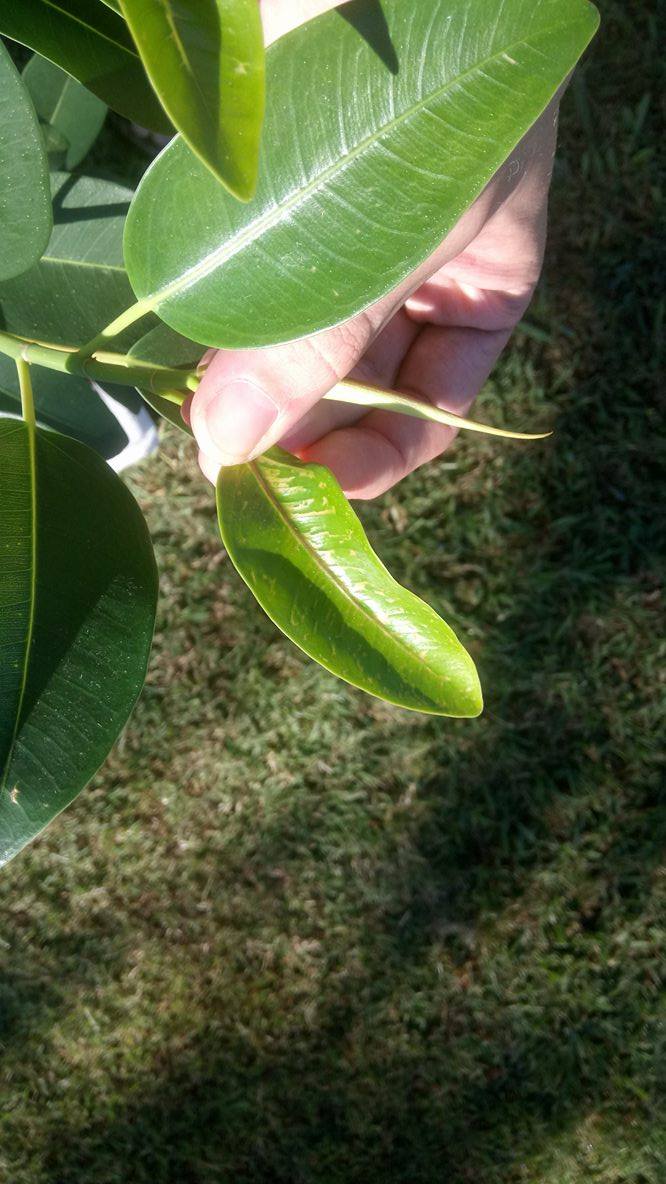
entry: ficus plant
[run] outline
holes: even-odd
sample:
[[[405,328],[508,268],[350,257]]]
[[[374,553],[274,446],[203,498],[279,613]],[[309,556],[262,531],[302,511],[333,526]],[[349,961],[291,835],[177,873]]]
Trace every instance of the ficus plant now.
[[[0,42],[0,409],[0,673],[0,860],[7,861],[77,795],[100,766],[126,722],[144,682],[154,625],[159,579],[144,517],[124,484],[99,454],[88,416],[99,389],[141,400],[187,432],[178,407],[200,381],[199,361],[206,348],[260,347],[315,334],[360,312],[388,293],[432,253],[546,108],[596,31],[597,11],[583,0],[353,0],[297,29],[264,51],[257,0],[5,0],[0,0],[0,34],[35,53],[21,74]],[[239,573],[275,624],[310,656],[347,682],[401,707],[439,715],[474,717],[483,705],[475,663],[450,628],[432,609],[393,580],[372,549],[332,474],[276,448],[251,463],[222,469],[216,491],[222,542]],[[125,119],[172,136],[135,191],[86,174],[84,159],[109,108]],[[410,397],[343,381],[327,397],[504,436],[520,435],[472,423]]]

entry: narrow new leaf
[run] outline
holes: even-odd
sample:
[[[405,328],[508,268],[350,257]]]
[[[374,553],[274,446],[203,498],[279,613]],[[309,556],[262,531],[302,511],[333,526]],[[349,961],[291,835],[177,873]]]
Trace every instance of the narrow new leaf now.
[[[172,128],[149,83],[128,29],[123,19],[111,7],[92,0],[0,0],[0,33],[27,46],[59,66],[82,83],[116,112],[153,130],[168,134]]]
[[[126,721],[143,684],[153,631],[157,590],[156,567],[145,523],[130,493],[98,455],[72,439],[13,420],[0,421],[0,633],[3,660],[0,670],[0,864],[11,858],[80,792],[102,763]]]
[[[511,430],[498,428],[476,422],[435,406],[428,402],[402,393],[385,390],[347,379],[339,384],[325,396],[328,400],[360,406],[373,410],[389,411],[463,430],[469,430],[485,435],[518,440],[537,440],[546,438],[552,433],[523,433]]]
[[[107,110],[106,104],[75,79],[45,58],[36,53],[24,68],[22,77],[31,96],[38,115],[50,129],[54,130],[64,137],[66,148],[63,165],[68,170],[75,168],[85,156],[96,139],[103,125]]]
[[[121,0],[121,7],[154,88],[165,110],[190,148],[219,181],[236,197],[248,201],[256,187],[260,139],[264,107],[264,50],[260,11],[256,0]]]
[[[267,52],[267,109],[258,190],[247,207],[234,203],[177,137],[143,177],[129,214],[124,248],[130,279],[143,308],[153,310],[182,334],[212,346],[237,348],[265,345],[314,333],[358,313],[404,280],[438,246],[546,107],[592,37],[597,25],[597,11],[585,0],[418,0],[384,0],[383,5],[362,4],[365,36],[337,10],[327,13],[276,42]],[[389,37],[391,54],[381,49]]]
[[[483,704],[475,665],[448,625],[429,607],[392,578],[371,549],[361,524],[331,473],[321,466],[301,463],[282,451],[274,450],[256,462],[221,470],[217,488],[218,514],[223,542],[236,568],[268,615],[299,647],[333,673],[360,688],[397,705],[433,714],[467,717],[479,715]]]
[[[35,264],[44,250],[49,238],[52,222],[47,156],[37,117],[29,95],[5,47],[0,42],[0,281],[20,275]]]

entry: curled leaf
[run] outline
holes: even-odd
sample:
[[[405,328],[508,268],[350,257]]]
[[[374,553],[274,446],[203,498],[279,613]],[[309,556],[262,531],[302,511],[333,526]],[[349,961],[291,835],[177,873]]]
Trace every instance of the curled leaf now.
[[[412,417],[437,423],[459,429],[464,429],[491,436],[521,440],[537,440],[547,438],[552,432],[531,434],[493,427],[473,421],[407,394],[385,390],[347,379],[340,383],[324,397],[330,400],[352,404],[372,409],[400,413]]]

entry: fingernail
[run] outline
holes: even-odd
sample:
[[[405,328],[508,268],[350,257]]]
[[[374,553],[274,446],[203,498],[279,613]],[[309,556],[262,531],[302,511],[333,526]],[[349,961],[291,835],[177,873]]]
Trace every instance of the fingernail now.
[[[224,386],[217,397],[206,410],[205,416],[206,424],[211,440],[225,464],[242,463],[260,448],[262,441],[276,421],[279,410],[278,406],[266,392],[250,380],[236,380]]]

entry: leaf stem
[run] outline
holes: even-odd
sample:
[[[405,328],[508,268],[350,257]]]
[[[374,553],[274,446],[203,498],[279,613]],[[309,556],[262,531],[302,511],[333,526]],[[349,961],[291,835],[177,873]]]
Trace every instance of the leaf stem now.
[[[24,357],[16,357],[16,366],[18,374],[23,417],[32,437],[36,425],[36,421],[33,392],[30,371],[30,366]]]
[[[137,321],[148,315],[152,310],[152,304],[148,301],[138,301],[127,309],[112,321],[87,343],[80,347],[78,351],[78,356],[82,361],[92,356],[96,351]]]
[[[184,395],[197,388],[199,379],[195,372],[177,368],[165,367],[135,359],[128,355],[102,352],[94,358],[84,358],[76,348],[29,341],[11,334],[0,332],[0,352],[16,360],[23,359],[28,363],[64,373],[74,374],[100,382],[111,382],[118,385],[145,388],[159,394],[164,389],[183,389]]]

